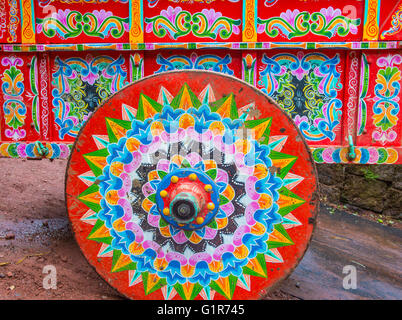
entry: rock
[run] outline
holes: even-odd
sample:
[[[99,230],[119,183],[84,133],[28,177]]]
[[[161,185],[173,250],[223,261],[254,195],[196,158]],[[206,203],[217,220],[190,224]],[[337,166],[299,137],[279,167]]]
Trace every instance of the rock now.
[[[378,180],[372,179],[369,181],[364,177],[352,175],[347,173],[345,176],[344,186],[341,192],[341,201],[359,207],[376,212],[382,212],[384,208],[384,196],[386,193],[388,186],[385,182]]]
[[[393,185],[393,188],[400,190],[402,190],[402,180],[398,180],[400,181],[394,181],[392,187]]]
[[[375,165],[371,170],[374,174],[378,176],[378,178],[377,179],[389,182],[397,181],[402,179],[402,171],[397,168],[399,167],[398,166],[390,165]],[[400,165],[399,168],[401,168],[401,166]]]
[[[65,256],[61,256],[61,260],[64,262],[67,262],[68,260],[69,259]]]
[[[13,273],[11,271],[7,273],[7,275],[9,278],[13,277]]]
[[[340,188],[339,188],[336,186],[329,186],[322,184],[319,185],[320,189],[320,195],[324,202],[329,203],[334,203],[338,204],[340,201]]]
[[[15,239],[15,234],[12,232],[7,232],[5,236],[6,241],[7,240],[11,240]]]
[[[385,196],[384,209],[383,214],[398,219],[402,219],[402,191],[397,189],[389,188],[389,189]]]
[[[367,168],[367,166],[357,165],[346,165],[345,168],[345,175],[346,173],[360,176],[364,176],[364,172],[363,168]]]
[[[388,165],[349,165],[345,167],[345,172],[351,174],[365,177],[369,180],[373,179],[376,180],[380,180],[390,182],[401,180],[402,176],[402,170],[398,167],[402,166]]]
[[[334,185],[342,183],[344,178],[344,169],[343,165],[337,164],[317,164],[317,170],[320,184],[330,185]]]
[[[4,279],[5,277],[6,276],[2,273],[0,273],[0,279]]]

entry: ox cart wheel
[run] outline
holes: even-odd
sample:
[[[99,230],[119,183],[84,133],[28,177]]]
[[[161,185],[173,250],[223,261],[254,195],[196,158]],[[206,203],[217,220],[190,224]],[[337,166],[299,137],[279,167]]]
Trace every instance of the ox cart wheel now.
[[[80,132],[72,151],[67,170],[66,187],[66,199],[69,216],[76,239],[87,260],[106,281],[124,295],[133,299],[260,299],[277,283],[288,276],[302,258],[311,238],[318,204],[316,171],[307,145],[292,121],[272,100],[255,88],[237,79],[212,72],[196,71],[178,71],[145,78],[125,88],[110,98],[94,112]]]

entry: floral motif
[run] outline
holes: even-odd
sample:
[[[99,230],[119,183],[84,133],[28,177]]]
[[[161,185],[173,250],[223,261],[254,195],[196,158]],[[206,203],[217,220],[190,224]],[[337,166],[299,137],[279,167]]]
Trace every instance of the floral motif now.
[[[42,18],[37,18],[37,33],[42,33],[47,37],[52,38],[56,36],[60,37],[62,40],[79,37],[83,33],[88,36],[101,38],[102,39],[107,38],[111,36],[116,39],[121,38],[124,34],[124,33],[129,31],[129,18],[123,18],[114,16],[112,12],[103,10],[96,10],[82,14],[80,12],[67,9],[63,10],[59,9],[57,12],[52,14],[52,16],[41,19]]]
[[[281,13],[279,17],[274,17],[267,19],[258,18],[257,21],[258,24],[257,29],[258,34],[266,33],[270,37],[274,38],[280,35],[288,39],[305,36],[310,33],[330,39],[336,36],[345,37],[350,34],[357,34],[358,29],[357,28],[360,24],[360,19],[351,19],[342,15],[341,10],[330,7],[326,8],[322,8],[319,12],[310,13],[306,11],[301,12],[297,9],[291,10]]]
[[[7,17],[6,6],[6,2],[4,1],[0,3],[0,39],[3,39],[4,35],[5,36],[7,28]]]
[[[6,128],[5,133],[6,137],[11,138],[16,141],[22,139],[26,136],[26,130],[21,128],[24,127],[27,110],[26,106],[23,100],[23,94],[25,91],[24,80],[24,76],[19,67],[23,67],[24,61],[20,58],[13,56],[9,57],[4,57],[1,62],[3,66],[9,66],[9,68],[4,71],[2,79],[2,92],[5,99],[3,106],[5,121],[6,125],[12,129]]]
[[[169,6],[166,10],[162,10],[160,15],[149,18],[145,18],[147,33],[152,33],[161,39],[167,35],[174,40],[192,33],[196,37],[208,38],[215,39],[219,37],[223,39],[227,39],[233,34],[239,34],[240,30],[239,27],[241,23],[240,19],[237,20],[222,16],[222,13],[217,12],[213,9],[204,9],[200,12],[193,14],[184,10],[180,7],[174,7]]]
[[[113,93],[119,91],[124,85],[128,83],[127,77],[127,73],[124,66],[125,60],[122,56],[116,59],[108,56],[98,56],[94,58],[89,55],[85,59],[73,57],[63,60],[58,57],[55,58],[56,70],[53,74],[53,81],[54,89],[52,90],[55,121],[59,128],[59,138],[63,140],[65,136],[76,137],[81,126],[87,119],[96,106],[102,102]]]
[[[341,62],[338,53],[332,59],[321,53],[308,53],[298,52],[297,55],[285,53],[277,54],[270,58],[264,54],[261,62],[267,66],[261,71],[258,84],[264,92],[273,97],[279,104],[294,120],[301,130],[305,138],[311,141],[321,141],[328,138],[333,141],[336,137],[334,130],[339,126],[341,113],[342,102],[337,98],[338,92],[343,88],[340,82],[341,76],[336,67]]]
[[[13,43],[17,42],[17,31],[20,20],[18,16],[19,11],[18,8],[18,4],[16,0],[8,0],[8,4],[10,8],[9,13],[9,22],[8,27],[9,35],[10,35],[7,39],[8,43]]]
[[[399,33],[402,29],[402,5],[399,6],[399,7],[392,17],[391,25],[392,25],[389,29],[382,32],[381,34],[381,38],[382,40],[388,37],[388,38],[394,36]]]
[[[57,1],[62,3],[73,4],[95,3],[99,4],[111,2],[124,3],[126,3],[130,0],[38,0],[39,6],[41,7],[45,7],[52,3],[53,2]]]
[[[190,57],[183,55],[173,55],[166,58],[162,54],[158,54],[156,61],[161,67],[154,73],[157,73],[174,70],[192,69],[201,70],[210,70],[230,75],[233,75],[234,71],[229,68],[229,64],[233,61],[230,55],[227,55],[223,58],[215,55],[209,54],[199,56],[195,53],[191,53]]]
[[[396,126],[398,120],[398,116],[400,108],[399,103],[399,98],[401,75],[401,73],[398,66],[402,64],[402,57],[399,55],[390,55],[386,57],[380,57],[377,61],[377,66],[382,67],[377,74],[376,84],[374,88],[375,95],[373,109],[373,122],[376,127],[372,134],[372,136],[375,141],[379,141],[383,144],[394,141],[397,137],[397,133],[392,128]]]

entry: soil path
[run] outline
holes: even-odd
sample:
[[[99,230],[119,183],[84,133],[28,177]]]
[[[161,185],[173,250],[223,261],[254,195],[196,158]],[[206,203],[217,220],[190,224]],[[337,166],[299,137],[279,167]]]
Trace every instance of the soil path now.
[[[64,181],[65,161],[28,161],[0,158],[0,299],[123,299],[118,293],[99,277],[82,255],[70,231],[64,201]],[[326,207],[322,206],[313,240],[303,260],[289,278],[278,287],[267,299],[402,299],[402,230],[383,226],[373,222],[338,211],[328,211]],[[57,273],[57,290],[47,290],[43,288],[43,268],[48,265],[56,266]],[[345,265],[352,265],[356,267],[357,275],[357,289],[345,290],[342,284],[345,276],[342,272]]]

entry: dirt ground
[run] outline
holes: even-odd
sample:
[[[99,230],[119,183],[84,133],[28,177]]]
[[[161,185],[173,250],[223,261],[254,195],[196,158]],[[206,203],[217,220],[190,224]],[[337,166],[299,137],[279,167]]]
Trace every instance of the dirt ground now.
[[[0,299],[75,299],[79,300],[90,299],[123,299],[116,290],[112,288],[96,273],[83,256],[71,233],[64,201],[64,175],[67,162],[62,160],[48,161],[0,159]],[[47,290],[43,288],[43,280],[45,276],[42,269],[49,264],[55,266],[57,271],[57,290]],[[298,299],[278,289],[266,298],[270,299]]]
[[[46,160],[42,161],[28,161],[8,159],[0,159],[0,238],[0,294],[0,299],[120,299],[118,293],[102,280],[87,262],[81,253],[70,231],[64,200],[64,176],[66,161],[56,160],[52,162]],[[42,283],[44,278],[43,269],[47,265],[55,265],[57,272],[58,290],[45,290]]]
[[[40,299],[77,300],[113,300],[124,299],[99,276],[87,262],[76,243],[71,232],[64,202],[64,176],[66,161],[56,160],[28,161],[0,158],[0,300]],[[277,300],[322,299],[402,299],[402,230],[399,223],[392,226],[382,224],[373,219],[369,219],[351,214],[347,209],[321,204],[317,227],[306,255],[288,279],[282,282],[267,298]],[[342,272],[343,266],[353,264],[358,269],[359,287],[355,290],[344,290],[342,283],[344,277]],[[43,288],[43,281],[46,276],[43,272],[44,266],[54,266],[57,271],[57,290]]]

